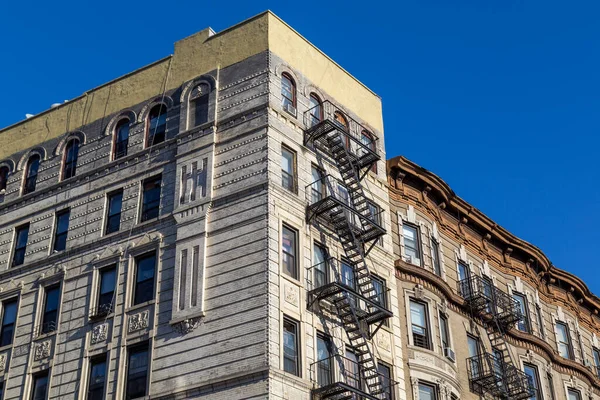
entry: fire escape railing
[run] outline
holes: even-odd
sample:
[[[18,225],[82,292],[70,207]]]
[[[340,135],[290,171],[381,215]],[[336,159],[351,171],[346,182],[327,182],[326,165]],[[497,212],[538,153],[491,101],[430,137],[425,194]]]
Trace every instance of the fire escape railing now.
[[[471,391],[480,395],[488,394],[496,398],[504,400],[525,400],[533,396],[534,390],[526,374],[517,368],[504,338],[506,332],[514,328],[515,324],[523,318],[518,303],[510,296],[498,288],[490,281],[478,276],[472,276],[458,282],[458,293],[464,300],[471,313],[472,318],[477,318],[485,327],[491,347],[491,352],[485,352],[467,359],[467,364],[469,383]]]
[[[374,135],[332,103],[325,102],[305,112],[304,119],[307,128],[304,135],[304,144],[314,149],[320,163],[324,156],[334,163],[340,175],[340,180],[329,176],[323,177],[307,187],[307,223],[321,222],[335,233],[344,251],[344,262],[351,279],[342,280],[345,275],[340,272],[341,266],[329,260],[326,271],[332,270],[337,280],[329,280],[329,271],[324,275],[315,271],[317,266],[311,268],[312,280],[308,298],[310,310],[325,314],[326,308],[335,315],[344,329],[356,360],[356,365],[354,381],[365,382],[360,388],[361,393],[348,391],[350,387],[357,387],[348,384],[351,375],[325,386],[316,381],[312,393],[313,399],[365,398],[370,399],[390,398],[385,396],[386,380],[378,371],[378,364],[369,341],[375,332],[392,314],[378,302],[383,292],[377,288],[369,270],[365,257],[385,232],[381,225],[379,208],[366,198],[361,181],[379,159],[376,149],[377,140]],[[370,324],[377,324],[374,330]]]
[[[375,373],[372,380],[380,380],[382,384],[378,382],[370,383],[364,379],[361,373],[361,365],[355,360],[339,355],[335,355],[317,361],[311,364],[310,369],[310,377],[314,387],[313,392],[313,399],[360,399],[383,400],[394,400],[393,396],[394,388],[398,383],[379,373]],[[372,385],[372,390],[368,390],[368,385]]]

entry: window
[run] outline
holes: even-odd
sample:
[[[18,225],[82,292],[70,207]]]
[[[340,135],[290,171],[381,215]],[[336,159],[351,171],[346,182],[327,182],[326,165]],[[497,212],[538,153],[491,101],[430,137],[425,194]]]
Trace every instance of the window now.
[[[339,129],[340,127],[343,132],[345,132],[342,136],[343,142],[346,147],[346,149],[350,151],[351,149],[351,144],[349,135],[347,134],[349,130],[348,123],[346,118],[341,112],[337,111],[334,114],[334,119]]]
[[[421,252],[420,249],[420,245],[418,235],[419,231],[417,227],[404,223],[402,227],[403,234],[404,248],[404,255],[408,260],[411,264],[421,265],[420,256]]]
[[[356,283],[354,267],[346,260],[342,260],[341,262],[342,284],[352,289],[356,289]]]
[[[322,170],[318,167],[312,164],[311,169],[312,182],[310,187],[311,193],[311,204],[317,203],[324,198],[326,191],[326,182]]]
[[[555,394],[554,386],[553,382],[553,378],[551,373],[547,373],[547,379],[550,390],[549,392],[550,394],[550,398],[551,400],[555,400],[556,399]]]
[[[148,357],[148,342],[131,347],[128,352],[127,378],[126,387],[126,399],[128,400],[146,396],[147,392]]]
[[[369,201],[367,201],[367,206],[369,214],[369,219],[379,226],[381,226],[381,211],[378,206],[374,203]]]
[[[107,315],[113,311],[114,297],[114,293],[116,285],[116,280],[117,274],[115,265],[104,268],[99,271],[99,289],[97,302],[95,315],[100,316]]]
[[[442,276],[441,261],[440,262],[439,251],[439,245],[438,241],[433,238],[432,237],[431,242],[432,261],[434,273],[439,276]]]
[[[66,249],[67,238],[68,234],[70,213],[69,209],[60,212],[56,214],[54,241],[53,250],[56,252],[62,251]]]
[[[385,309],[387,306],[387,300],[386,296],[387,294],[386,285],[385,281],[381,278],[375,275],[371,275],[371,280],[375,292],[375,296],[371,299]]]
[[[33,378],[31,400],[46,400],[47,398],[48,384],[49,372],[50,371],[46,370],[40,373],[33,375]]]
[[[520,315],[520,319],[517,323],[517,329],[523,332],[530,333],[530,325],[528,316],[528,312],[527,301],[524,295],[520,293],[513,292],[513,298],[516,302]]]
[[[208,112],[210,87],[207,83],[202,83],[192,90],[190,97],[190,127],[198,126],[208,122]]]
[[[327,253],[326,249],[322,246],[315,243],[313,246],[313,289],[323,286],[329,282],[328,276],[329,274],[329,265],[327,259]]]
[[[422,382],[418,382],[418,389],[419,396],[418,400],[437,400],[437,389],[435,385],[427,383]]]
[[[286,189],[296,194],[296,153],[290,150],[285,147],[282,147],[282,159],[281,163],[282,169],[282,186]]]
[[[0,347],[12,344],[13,340],[17,313],[17,299],[10,299],[12,300],[7,300],[2,303],[2,324],[0,334]]]
[[[468,367],[470,367],[472,376],[478,376],[481,368],[480,361],[478,357],[480,352],[479,340],[475,337],[467,334],[468,357],[470,358],[466,361],[468,362]]]
[[[41,334],[45,334],[50,333],[56,331],[57,327],[59,307],[60,287],[57,285],[45,288],[44,312],[42,318]]]
[[[136,265],[135,270],[135,275],[133,299],[133,305],[140,304],[154,299],[154,282],[156,263],[156,255],[154,252],[149,254],[138,257],[135,261]]]
[[[283,224],[282,229],[282,257],[283,273],[295,279],[298,279],[298,275],[297,248],[297,231],[290,228]]]
[[[282,106],[284,110],[293,115],[295,115],[296,99],[296,88],[295,83],[289,74],[283,73],[281,79],[281,86]]]
[[[593,348],[592,350],[595,367],[596,371],[596,375],[600,378],[600,350],[596,348]]]
[[[470,273],[469,266],[463,262],[459,262],[458,265],[458,280],[460,281],[464,281],[469,278],[470,278]]]
[[[331,359],[332,349],[331,339],[323,334],[319,333],[317,335],[317,381],[320,386],[325,386],[331,384],[333,380],[333,360]]]
[[[78,156],[79,146],[79,140],[75,139],[71,139],[66,145],[63,164],[62,179],[68,179],[75,176]]]
[[[117,124],[115,128],[114,136],[113,159],[114,160],[127,156],[128,151],[128,147],[130,127],[130,120],[126,118],[120,120]]]
[[[439,316],[440,330],[442,349],[445,353],[445,349],[451,347],[450,340],[449,328],[448,324],[448,320],[447,316],[440,312]]]
[[[543,395],[540,386],[538,371],[536,366],[529,364],[524,364],[524,371],[528,379],[529,384],[530,388],[534,391],[534,395],[531,397],[529,397],[529,400],[543,400]]]
[[[116,192],[115,192],[108,195],[107,210],[107,216],[106,223],[105,234],[108,234],[119,231],[120,227],[121,214],[122,208],[123,191],[121,190]],[[160,191],[160,185],[159,188]]]
[[[36,185],[40,163],[40,156],[36,154],[30,157],[27,164],[25,171],[25,181],[23,190],[23,194],[26,194],[34,192],[36,188]]]
[[[164,104],[160,104],[153,107],[148,116],[147,121],[147,131],[146,135],[147,139],[146,143],[146,147],[151,147],[154,145],[164,142],[166,137],[166,128],[167,112],[167,108]]]
[[[581,393],[577,390],[569,388],[568,391],[568,400],[581,400]]]
[[[2,194],[4,190],[5,191],[7,187],[7,183],[9,172],[9,168],[5,166],[1,166],[3,167],[0,167],[0,194]]]
[[[559,353],[563,358],[572,359],[573,355],[571,340],[568,330],[568,326],[565,323],[559,322],[556,323],[557,337],[557,345]]]
[[[485,296],[486,300],[486,312],[491,314],[492,310],[492,309],[494,294],[493,288],[494,288],[492,279],[486,275],[482,275],[481,280],[483,288],[483,292]]]
[[[20,227],[16,228],[15,237],[15,246],[12,265],[17,266],[23,264],[24,262],[25,255],[28,238],[29,228],[29,223]]]
[[[143,181],[143,192],[142,209],[141,222],[147,221],[151,219],[157,218],[159,214],[161,191],[161,176],[153,178]]]
[[[323,106],[321,101],[319,97],[315,93],[311,93],[309,100],[309,113],[310,119],[308,122],[309,127],[313,127],[323,120]]]
[[[411,328],[413,341],[413,345],[428,349],[430,348],[430,340],[428,323],[427,310],[426,304],[411,299],[410,302]]]
[[[538,304],[536,304],[536,315],[538,327],[539,327],[542,338],[544,338],[546,334],[545,331],[543,316],[541,306]]]
[[[283,341],[284,347],[283,351],[284,365],[284,371],[288,372],[296,376],[300,376],[299,360],[298,353],[299,346],[298,345],[298,323],[286,317],[284,317],[283,324]]]
[[[392,400],[394,399],[393,395],[392,380],[391,368],[387,365],[381,362],[377,362],[377,369],[382,381],[383,391],[383,396],[377,397],[387,400]]]
[[[376,153],[376,143],[373,136],[369,131],[363,130],[361,133],[361,144],[367,149],[373,152],[374,153]],[[377,173],[377,164],[376,162],[372,164],[371,170],[372,172]],[[367,152],[368,151],[363,149],[361,152],[363,155],[367,153]]]
[[[105,354],[100,356],[92,358],[90,361],[90,370],[88,388],[87,400],[104,400],[104,391],[106,376],[106,362],[107,356]]]
[[[355,352],[347,347],[346,348],[345,358],[343,361],[343,368],[345,376],[344,379],[345,383],[352,387],[360,389],[360,388],[364,387],[364,382],[361,375],[360,371],[360,367],[358,362],[358,358]]]

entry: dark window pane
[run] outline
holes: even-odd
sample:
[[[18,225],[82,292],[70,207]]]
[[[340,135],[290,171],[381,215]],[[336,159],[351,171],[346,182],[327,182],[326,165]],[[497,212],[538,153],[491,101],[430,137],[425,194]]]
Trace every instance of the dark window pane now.
[[[118,231],[120,228],[120,223],[122,206],[122,202],[123,192],[119,191],[110,195],[108,201],[108,212],[107,219],[106,234]]]
[[[163,105],[158,105],[153,108],[150,113],[148,119],[148,132],[147,136],[148,138],[147,147],[148,147],[164,142],[165,138],[166,128],[167,108]]]
[[[15,266],[23,264],[25,255],[28,238],[29,228],[29,224],[16,229],[15,240],[15,249],[13,259],[13,265]]]
[[[284,332],[283,336],[284,348],[284,370],[297,376],[299,376],[298,348],[297,327],[296,323],[286,318],[283,323],[283,328]]]
[[[156,258],[155,254],[145,256],[141,257],[136,260],[136,281],[134,291],[134,305],[142,303],[154,299],[154,280],[156,264]]]
[[[30,193],[35,191],[37,178],[40,162],[40,158],[38,155],[34,155],[29,159],[26,171],[26,176],[24,188],[24,194]]]
[[[66,249],[66,245],[69,225],[70,211],[68,210],[57,214],[56,219],[56,223],[54,245],[54,251],[62,251]]]
[[[297,279],[298,275],[297,261],[296,252],[296,238],[297,232],[284,226],[283,225],[282,232],[282,254],[283,272],[289,276]]]
[[[140,397],[144,397],[146,393],[148,366],[148,348],[147,344],[143,346],[133,348],[129,350],[126,392],[126,399],[134,399]]]
[[[112,312],[113,301],[113,297],[116,284],[116,267],[112,267],[102,270],[100,273],[100,284],[97,308],[96,315],[104,315]]]
[[[129,134],[130,126],[130,121],[127,119],[122,119],[117,125],[115,129],[115,140],[114,155],[114,159],[118,159],[127,155],[128,143]]]
[[[31,399],[34,400],[46,400],[47,396],[48,376],[48,371],[33,376],[32,394]]]
[[[10,300],[3,303],[3,307],[2,324],[0,335],[0,346],[5,346],[11,344],[13,340],[14,326],[16,321],[17,307],[17,301],[16,299]]]
[[[143,222],[158,217],[159,213],[160,202],[161,186],[161,178],[157,178],[144,182],[143,189],[142,221]]]
[[[9,171],[8,167],[0,167],[0,192],[6,189]]]
[[[294,153],[282,147],[282,186],[290,191],[295,192],[295,155]]]
[[[76,172],[76,167],[78,156],[79,144],[79,140],[71,140],[67,145],[65,151],[63,171],[63,179],[67,179],[75,176]]]
[[[58,286],[54,286],[56,287],[47,288],[46,291],[44,310],[41,333],[43,334],[52,332],[56,330],[58,316],[59,302],[59,298],[60,290]]]
[[[89,386],[87,400],[104,400],[104,390],[106,375],[106,356],[97,358],[92,359],[90,367]]]

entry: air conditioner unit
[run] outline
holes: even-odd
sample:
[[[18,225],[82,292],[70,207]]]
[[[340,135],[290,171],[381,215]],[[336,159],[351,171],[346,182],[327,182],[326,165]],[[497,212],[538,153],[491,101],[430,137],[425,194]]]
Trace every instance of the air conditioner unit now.
[[[284,108],[286,112],[287,112],[295,117],[296,117],[296,108],[292,105],[288,103],[286,103],[285,105],[284,103]]]
[[[455,352],[449,347],[445,347],[447,348],[444,348],[444,356],[449,359],[453,362],[457,361],[456,360]]]
[[[421,266],[421,261],[420,259],[409,255],[404,257],[406,262],[414,265]]]

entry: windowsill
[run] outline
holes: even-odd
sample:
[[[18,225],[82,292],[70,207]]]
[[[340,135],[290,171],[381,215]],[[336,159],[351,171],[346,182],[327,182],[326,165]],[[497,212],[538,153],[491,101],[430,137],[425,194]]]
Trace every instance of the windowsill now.
[[[49,338],[56,335],[57,331],[56,329],[55,331],[54,331],[47,333],[43,333],[37,334],[34,338],[34,340],[41,340]]]
[[[294,278],[286,274],[282,271],[280,271],[280,276],[284,278],[291,283],[292,283],[300,287],[303,287],[301,280],[298,278]]]
[[[90,315],[89,319],[88,320],[89,323],[96,323],[100,321],[109,319],[114,317],[115,314],[114,311],[113,312],[103,315]]]
[[[127,308],[125,311],[127,313],[141,309],[151,305],[155,304],[155,300],[150,300],[146,302],[145,302],[135,305],[133,305]]]

